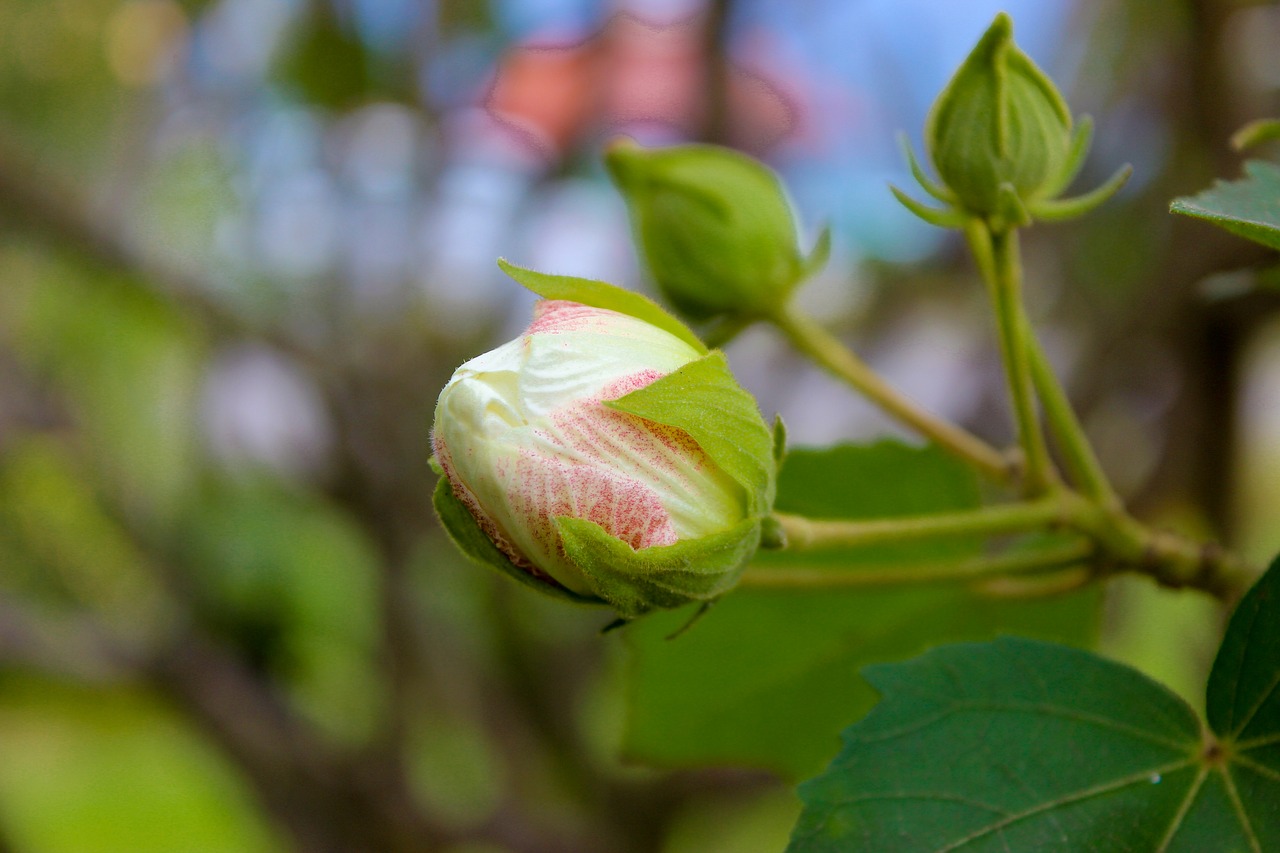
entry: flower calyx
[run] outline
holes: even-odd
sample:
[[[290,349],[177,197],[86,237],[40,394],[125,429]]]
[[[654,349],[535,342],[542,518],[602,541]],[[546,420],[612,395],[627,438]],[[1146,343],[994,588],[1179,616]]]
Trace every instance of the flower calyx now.
[[[943,205],[940,209],[923,204],[896,187],[890,187],[899,201],[922,220],[941,227],[964,228],[973,218],[983,220],[994,233],[1028,225],[1033,221],[1060,221],[1083,215],[1106,201],[1124,185],[1133,170],[1127,164],[1096,189],[1072,198],[1059,197],[1076,176],[1086,158],[1092,138],[1092,122],[1086,115],[1074,126],[1068,107],[1053,83],[1014,43],[1010,17],[1000,12],[935,102],[926,121],[925,148],[939,179],[928,176],[904,137],[903,146],[912,174],[923,190]]]

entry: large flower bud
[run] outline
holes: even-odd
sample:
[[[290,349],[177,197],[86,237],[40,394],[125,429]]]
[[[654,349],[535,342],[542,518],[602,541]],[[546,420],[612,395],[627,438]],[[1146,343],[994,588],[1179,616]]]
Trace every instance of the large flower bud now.
[[[773,469],[769,435],[750,396],[734,382],[721,353],[710,353],[668,316],[663,327],[621,310],[550,298],[538,304],[533,322],[519,338],[460,366],[439,397],[433,434],[435,457],[445,476],[435,498],[442,520],[464,551],[537,587],[572,599],[608,602],[628,619],[651,609],[716,598],[731,586],[759,543],[761,523],[772,502]],[[522,281],[574,282],[509,267]],[[596,282],[594,296],[626,293]]]
[[[932,106],[926,125],[926,149],[941,179],[965,211],[982,216],[1000,215],[1011,219],[1010,205],[1028,205],[1057,193],[1065,184],[1066,172],[1072,168],[1072,122],[1068,107],[1050,79],[1013,43],[1011,19],[1001,12]]]
[[[721,315],[755,318],[769,316],[785,305],[795,287],[826,258],[826,235],[811,258],[803,257],[798,247],[796,223],[777,176],[762,164],[739,152],[711,145],[687,145],[647,150],[626,139],[612,144],[605,157],[610,173],[626,200],[641,254],[659,289],[681,313],[697,321]]]

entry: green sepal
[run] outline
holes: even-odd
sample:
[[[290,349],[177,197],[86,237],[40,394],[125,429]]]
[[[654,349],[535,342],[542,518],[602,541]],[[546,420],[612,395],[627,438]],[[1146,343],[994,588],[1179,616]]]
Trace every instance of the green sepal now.
[[[943,228],[963,228],[970,217],[962,211],[948,208],[944,209],[930,207],[916,200],[908,195],[897,187],[891,184],[890,189],[897,200],[913,214],[928,224]]]
[[[500,258],[497,263],[501,269],[518,283],[542,298],[552,300],[566,300],[597,308],[611,310],[640,319],[666,331],[687,343],[700,353],[706,353],[708,349],[690,329],[652,300],[640,294],[600,281],[569,276],[547,274],[518,266]]]
[[[1049,222],[1064,221],[1087,214],[1114,196],[1128,180],[1133,170],[1131,165],[1126,164],[1096,189],[1075,197],[1064,199],[1041,200],[1028,204],[1028,210],[1034,219]]]
[[[1280,119],[1261,119],[1249,123],[1242,127],[1232,136],[1230,141],[1233,148],[1238,151],[1265,142],[1280,139]]]
[[[800,280],[807,279],[821,271],[826,266],[830,259],[832,238],[830,226],[824,226],[821,230],[815,243],[814,247],[804,260]]]
[[[991,227],[994,232],[1000,232],[1029,225],[1031,221],[1031,215],[1019,197],[1016,189],[1010,182],[1001,183],[998,189],[995,213],[990,217]]]
[[[773,459],[776,467],[779,471],[786,457],[787,449],[787,428],[780,414],[775,416],[772,438],[773,444]]]
[[[633,619],[652,610],[676,607],[694,601],[710,601],[722,595],[735,585],[743,569],[759,546],[761,525],[757,519],[747,519],[722,533],[636,550],[591,521],[561,516],[557,522],[567,556],[581,571],[596,594],[611,606],[625,619]]]
[[[1053,177],[1041,188],[1040,196],[1046,199],[1056,197],[1066,190],[1078,174],[1084,163],[1092,143],[1094,126],[1092,117],[1086,114],[1081,116],[1072,134],[1070,146],[1066,157],[1057,175]]]
[[[476,562],[493,568],[540,592],[563,600],[584,604],[603,604],[600,600],[578,594],[553,582],[541,580],[516,566],[503,554],[483,531],[469,510],[455,495],[448,480],[442,477],[438,482],[433,494],[433,505],[443,527],[453,542],[464,555]]]
[[[776,517],[771,515],[764,518],[761,525],[761,540],[760,547],[764,550],[781,550],[787,546],[788,540],[785,529]]]
[[[774,496],[776,473],[773,457],[773,436],[761,417],[753,397],[738,385],[722,352],[713,351],[642,388],[603,405],[655,422],[678,428],[689,434],[717,465],[743,487],[748,498],[747,516],[760,517],[770,512]]]
[[[898,137],[899,144],[907,161],[910,170],[913,177],[924,191],[937,200],[949,206],[955,206],[958,201],[953,193],[944,185],[929,176],[924,170],[915,154],[908,135],[904,132],[899,132]]]

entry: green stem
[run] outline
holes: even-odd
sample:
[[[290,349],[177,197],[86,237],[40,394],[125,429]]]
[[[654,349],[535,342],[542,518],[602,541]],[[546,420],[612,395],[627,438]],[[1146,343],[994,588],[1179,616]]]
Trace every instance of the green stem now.
[[[1089,559],[1095,547],[1087,541],[1078,541],[1051,548],[913,565],[893,565],[874,567],[860,567],[854,571],[835,571],[828,569],[787,569],[749,568],[742,577],[739,585],[756,588],[785,589],[844,588],[876,587],[970,581],[995,577],[1034,574],[1069,567]]]
[[[788,306],[769,318],[799,351],[856,390],[887,413],[956,456],[972,464],[988,477],[999,482],[1007,482],[1011,475],[1009,462],[1001,452],[960,427],[925,411],[890,385],[837,339],[812,319]]]
[[[1056,441],[1067,469],[1082,492],[1107,508],[1118,509],[1123,505],[1105,473],[1059,380],[1035,337],[1028,332],[1026,339],[1033,383],[1043,406],[1047,424]]]
[[[1068,510],[1070,518],[1067,525],[1092,536],[1115,570],[1131,571],[1147,575],[1163,586],[1178,589],[1186,588],[1200,590],[1229,603],[1239,597],[1258,574],[1258,570],[1231,552],[1213,543],[1196,542],[1175,533],[1150,528],[1121,510],[1106,510],[1093,501],[1076,497],[1077,507]],[[1098,573],[1102,573],[1105,567],[1099,566]]]
[[[822,520],[775,512],[774,516],[785,534],[788,551],[805,552],[845,549],[968,535],[992,536],[1041,531],[1066,530],[1088,537],[1093,558],[1089,570],[1095,578],[1122,571],[1145,574],[1166,587],[1199,589],[1227,602],[1237,598],[1257,574],[1256,569],[1226,550],[1147,527],[1118,508],[1109,508],[1066,488],[1057,488],[1043,498],[952,513],[871,520]],[[769,579],[768,584],[783,586],[846,586],[909,583],[964,577],[967,570],[947,562],[927,571],[917,568],[875,570],[880,580],[841,580],[846,571],[803,571],[795,582]],[[756,578],[772,578],[781,572],[798,570],[782,570]],[[860,577],[872,572],[861,569],[851,573]]]
[[[1023,488],[1027,495],[1040,495],[1052,488],[1056,479],[1041,427],[1035,399],[1028,355],[1028,326],[1023,321],[1022,294],[1022,270],[1016,229],[993,231],[981,220],[973,220],[966,228],[966,235],[989,290],[995,311],[1003,362],[1018,435],[1018,442],[1024,453]]]
[[[973,510],[918,516],[865,520],[821,520],[783,513],[773,514],[785,534],[788,550],[803,551],[850,548],[908,541],[971,535],[996,535],[1024,532],[1051,527],[1064,521],[1070,509],[1056,496],[1030,501],[997,505]]]

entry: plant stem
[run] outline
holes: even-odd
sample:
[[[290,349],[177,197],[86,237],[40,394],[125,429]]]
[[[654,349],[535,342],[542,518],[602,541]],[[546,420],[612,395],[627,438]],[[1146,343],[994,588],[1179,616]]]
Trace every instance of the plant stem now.
[[[1037,531],[1070,530],[1089,538],[1092,558],[1089,568],[1095,578],[1126,570],[1144,574],[1166,587],[1199,589],[1227,602],[1238,597],[1257,573],[1253,567],[1216,545],[1198,543],[1172,533],[1151,529],[1118,508],[1103,507],[1098,501],[1060,486],[1042,498],[954,513],[869,520],[819,520],[783,513],[773,514],[787,537],[787,549],[799,552],[835,550],[967,535],[999,535]],[[917,568],[875,570],[879,580],[843,580],[844,574],[868,575],[870,570],[842,571],[777,570],[767,575],[752,575],[774,586],[848,586],[911,583],[967,577],[966,572],[997,575],[998,569],[960,568],[948,562],[927,570]],[[793,571],[799,573],[794,583],[774,579],[774,575]],[[1023,564],[1015,561],[1004,573],[1023,571]]]
[[[1089,559],[1095,549],[1092,544],[1083,540],[1050,548],[914,565],[891,565],[876,567],[860,567],[854,571],[839,571],[828,569],[790,569],[750,568],[744,574],[739,584],[746,587],[778,589],[857,588],[973,581],[980,579],[1037,573],[1068,567]]]
[[[1022,272],[1017,233],[1015,229],[991,231],[985,223],[975,220],[966,229],[966,235],[989,290],[994,308],[1006,378],[1020,446],[1024,452],[1023,489],[1027,495],[1042,495],[1053,486],[1056,479],[1041,427],[1033,389],[1027,342],[1029,328],[1023,319],[1022,296]]]
[[[803,551],[849,548],[898,542],[969,535],[995,535],[1023,532],[1051,527],[1065,521],[1070,508],[1055,496],[1030,501],[998,505],[965,511],[919,516],[865,520],[821,520],[783,513],[774,513],[786,537],[788,550]]]
[[[1025,337],[1033,383],[1043,406],[1047,424],[1055,439],[1069,473],[1082,492],[1108,508],[1117,509],[1123,505],[1105,473],[1062,386],[1038,342],[1029,330]]]
[[[856,390],[887,413],[956,456],[972,464],[985,475],[998,482],[1007,482],[1011,477],[1011,467],[1008,459],[998,450],[956,425],[923,410],[890,385],[837,339],[816,322],[788,306],[769,318],[799,351]]]
[[[1229,603],[1239,597],[1258,574],[1257,570],[1233,553],[1213,543],[1196,542],[1174,533],[1148,527],[1121,510],[1106,510],[1093,501],[1074,495],[1075,507],[1069,507],[1067,525],[1092,536],[1100,547],[1100,552],[1111,565],[1110,570],[1135,572],[1149,576],[1162,586],[1178,589],[1187,588],[1200,590]],[[1100,575],[1109,570],[1105,564],[1100,564],[1095,572]]]

